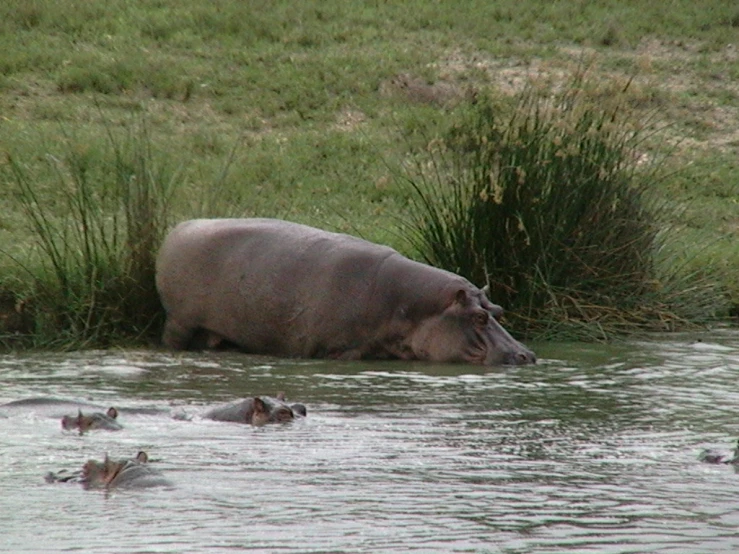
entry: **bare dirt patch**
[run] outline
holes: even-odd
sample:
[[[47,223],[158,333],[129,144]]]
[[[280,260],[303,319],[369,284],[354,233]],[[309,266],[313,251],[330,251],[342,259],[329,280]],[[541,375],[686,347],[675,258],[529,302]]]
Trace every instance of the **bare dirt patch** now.
[[[528,86],[546,87],[554,91],[570,82],[575,72],[585,69],[589,78],[597,81],[624,84],[629,83],[634,105],[647,112],[660,111],[660,117],[678,128],[676,132],[690,147],[714,151],[739,153],[739,82],[730,76],[739,56],[738,48],[730,43],[718,51],[704,52],[701,44],[679,41],[667,42],[648,38],[632,49],[612,49],[604,51],[586,47],[562,46],[550,57],[492,58],[480,52],[469,53],[454,51],[433,66],[445,88],[424,84],[417,79],[410,80],[404,89],[411,98],[444,98],[442,91],[465,87],[491,88],[502,95],[515,95]]]
[[[406,73],[401,73],[381,83],[379,89],[381,95],[401,97],[413,103],[426,104],[444,108],[452,107],[465,100],[473,100],[477,91],[472,85],[461,83],[443,76],[435,82],[429,82],[422,78]]]

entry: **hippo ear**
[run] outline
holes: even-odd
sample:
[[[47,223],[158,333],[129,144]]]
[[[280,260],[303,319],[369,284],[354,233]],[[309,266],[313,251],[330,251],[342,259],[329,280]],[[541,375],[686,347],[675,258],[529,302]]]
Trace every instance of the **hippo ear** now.
[[[118,414],[118,413],[115,407],[111,407],[106,411],[107,416],[113,419],[116,419]]]
[[[148,454],[144,451],[139,451],[136,456],[135,460],[140,463],[144,463],[148,462]]]
[[[254,414],[267,414],[267,408],[263,400],[259,397],[255,397],[253,401]]]
[[[283,392],[279,392],[276,397],[277,399],[281,401],[285,401],[285,393]]]
[[[454,302],[462,306],[466,306],[468,302],[468,298],[467,291],[464,289],[460,289],[455,293]]]

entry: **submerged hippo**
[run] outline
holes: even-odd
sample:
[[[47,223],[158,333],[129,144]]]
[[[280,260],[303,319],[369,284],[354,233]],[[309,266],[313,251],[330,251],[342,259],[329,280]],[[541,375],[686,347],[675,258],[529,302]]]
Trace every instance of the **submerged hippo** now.
[[[243,423],[259,426],[271,423],[283,423],[291,421],[297,416],[307,416],[306,407],[302,404],[297,403],[289,405],[285,402],[284,394],[280,393],[275,398],[266,396],[249,398],[215,407],[204,414],[204,418],[220,421],[225,421]]]
[[[32,397],[11,401],[0,405],[0,415],[7,415],[15,413],[28,412],[35,412],[50,417],[59,417],[71,408],[97,410],[104,409],[101,406],[85,402],[54,397]]]
[[[739,465],[739,441],[738,439],[734,450],[729,454],[711,449],[704,449],[699,455],[699,460],[707,463],[720,464],[728,464]]]
[[[115,407],[110,407],[106,413],[95,412],[87,415],[83,414],[81,410],[78,410],[78,414],[75,416],[66,415],[62,417],[61,424],[63,429],[68,430],[79,429],[80,434],[90,430],[101,429],[115,431],[123,428],[117,421],[118,412]]]
[[[156,284],[167,315],[162,342],[172,349],[192,348],[196,338],[205,338],[206,348],[230,342],[246,352],[291,357],[351,359],[392,359],[461,362],[490,365],[535,363],[535,354],[510,336],[498,321],[504,310],[489,301],[481,290],[459,275],[407,259],[392,249],[346,235],[327,232],[303,225],[270,219],[206,219],[182,222],[167,236],[156,260]]]
[[[80,483],[87,489],[138,488],[144,488],[156,486],[171,486],[170,482],[148,464],[148,455],[141,450],[134,459],[112,460],[106,455],[104,461],[88,460],[79,472],[68,472],[63,470],[56,473],[49,472],[44,479],[50,483],[64,482],[69,483]]]

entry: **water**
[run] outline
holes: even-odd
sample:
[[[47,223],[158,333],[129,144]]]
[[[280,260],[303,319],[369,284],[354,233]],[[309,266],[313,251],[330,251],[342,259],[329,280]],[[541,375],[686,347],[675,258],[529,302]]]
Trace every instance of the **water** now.
[[[726,332],[702,336],[663,336],[616,346],[569,344],[533,344],[541,361],[537,366],[499,369],[397,362],[379,363],[280,360],[229,353],[185,353],[130,351],[8,355],[0,357],[0,402],[48,396],[121,408],[122,432],[62,433],[58,418],[75,410],[64,406],[0,410],[0,551],[7,552],[341,552],[735,552],[739,546],[739,477],[732,466],[699,463],[696,454],[706,446],[729,451],[739,433],[739,334]],[[143,448],[175,487],[142,490],[86,491],[77,485],[44,483],[45,472],[78,468],[89,458],[132,456]],[[205,407],[235,398],[280,392],[308,406],[308,417],[288,425],[259,428],[199,419]],[[175,419],[172,414],[192,416],[191,420]]]

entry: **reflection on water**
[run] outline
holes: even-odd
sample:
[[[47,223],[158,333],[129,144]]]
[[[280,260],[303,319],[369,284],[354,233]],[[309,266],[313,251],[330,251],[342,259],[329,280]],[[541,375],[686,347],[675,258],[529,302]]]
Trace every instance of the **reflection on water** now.
[[[739,432],[739,335],[727,333],[701,337],[668,336],[616,346],[569,344],[537,344],[538,366],[498,369],[414,363],[356,363],[280,360],[225,353],[97,352],[0,356],[0,403],[31,397],[54,397],[102,407],[117,406],[124,431],[79,434],[61,432],[59,418],[70,411],[70,405],[0,408],[0,551],[160,552],[226,552],[236,549],[297,552],[730,552],[739,548],[739,477],[732,466],[701,464],[696,456],[703,447],[730,450]],[[176,487],[104,494],[72,485],[43,483],[46,471],[77,468],[88,458],[132,456],[143,449]],[[199,419],[204,407],[236,398],[280,392],[308,406],[308,417],[288,425],[258,428]]]

